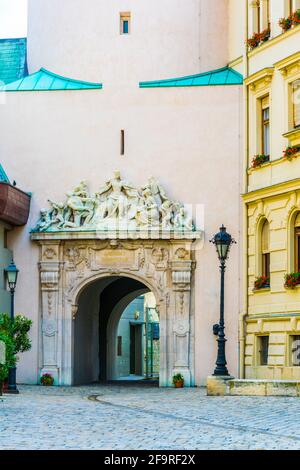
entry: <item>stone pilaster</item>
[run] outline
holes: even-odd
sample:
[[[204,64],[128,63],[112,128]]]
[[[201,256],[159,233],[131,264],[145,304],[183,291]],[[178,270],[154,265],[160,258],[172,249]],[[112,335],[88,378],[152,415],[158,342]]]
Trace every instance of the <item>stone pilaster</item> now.
[[[54,378],[56,384],[59,383],[61,347],[59,339],[59,288],[60,274],[59,247],[59,243],[48,243],[42,246],[42,259],[40,263],[41,302],[41,319],[42,353],[41,375],[45,373],[50,373]]]
[[[191,310],[191,286],[192,264],[192,260],[178,260],[171,263],[173,290],[174,302],[173,325],[172,331],[173,367],[172,375],[179,373],[183,375],[185,382],[185,386],[190,386],[191,384],[193,374],[190,351],[191,321],[190,308]]]

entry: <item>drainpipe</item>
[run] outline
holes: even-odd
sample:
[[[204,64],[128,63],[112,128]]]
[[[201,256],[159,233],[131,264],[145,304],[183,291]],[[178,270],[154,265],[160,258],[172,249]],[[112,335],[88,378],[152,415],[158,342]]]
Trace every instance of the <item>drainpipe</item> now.
[[[243,235],[243,279],[242,283],[243,289],[243,306],[239,320],[239,378],[245,378],[245,353],[246,319],[248,311],[248,223],[247,204],[243,201],[242,213]],[[245,138],[244,144],[243,183],[242,191],[244,195],[248,190],[248,172],[249,136],[249,103],[248,88],[244,83],[244,140]],[[248,39],[249,31],[249,27],[248,0],[244,0],[245,14],[245,24],[244,28],[245,34],[245,41]],[[248,48],[245,42],[244,54],[244,78],[246,79],[249,75],[249,71]]]

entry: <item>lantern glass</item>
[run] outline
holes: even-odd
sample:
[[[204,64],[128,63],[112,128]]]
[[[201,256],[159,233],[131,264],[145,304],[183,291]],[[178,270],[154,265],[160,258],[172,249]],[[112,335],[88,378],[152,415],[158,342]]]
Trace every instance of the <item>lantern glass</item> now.
[[[9,287],[12,290],[14,290],[16,286],[19,271],[17,268],[14,262],[12,261],[5,271],[6,272],[7,280]]]

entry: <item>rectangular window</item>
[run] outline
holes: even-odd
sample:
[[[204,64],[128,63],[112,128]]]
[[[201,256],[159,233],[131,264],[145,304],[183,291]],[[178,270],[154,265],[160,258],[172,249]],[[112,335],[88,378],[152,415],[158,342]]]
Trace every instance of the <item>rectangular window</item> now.
[[[293,366],[300,366],[300,335],[292,335],[294,336],[290,336],[290,346],[291,358],[290,365]]]
[[[293,92],[293,127],[295,128],[300,127],[300,80],[298,80],[292,84]]]
[[[264,155],[270,155],[270,114],[269,99],[269,95],[261,100],[262,117],[262,121],[261,138],[262,136],[261,150]]]
[[[118,336],[117,339],[117,354],[118,356],[122,356],[122,336]]]
[[[258,337],[258,353],[259,365],[268,365],[268,361],[269,341],[269,336],[262,336]]]
[[[120,13],[120,33],[123,34],[130,34],[131,24],[131,14],[128,12],[124,12],[126,13]]]

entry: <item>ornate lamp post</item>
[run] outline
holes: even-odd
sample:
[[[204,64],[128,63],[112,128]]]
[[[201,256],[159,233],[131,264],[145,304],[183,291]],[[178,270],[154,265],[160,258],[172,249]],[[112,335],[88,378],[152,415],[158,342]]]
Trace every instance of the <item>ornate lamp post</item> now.
[[[228,370],[226,366],[227,364],[225,352],[225,346],[226,340],[224,331],[225,327],[224,320],[224,281],[226,265],[225,265],[231,245],[236,242],[226,230],[223,224],[219,233],[215,234],[213,239],[209,241],[216,246],[218,257],[220,261],[221,282],[220,301],[220,319],[219,324],[214,325],[213,330],[215,335],[218,335],[218,354],[216,363],[216,367],[214,371],[214,376],[229,376]]]
[[[18,275],[19,271],[16,266],[13,260],[12,260],[9,266],[5,270],[5,272],[11,296],[11,301],[10,316],[12,327],[14,322],[14,296]],[[8,386],[7,393],[11,393],[18,394],[19,392],[16,385],[16,367],[9,368]]]

